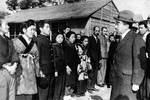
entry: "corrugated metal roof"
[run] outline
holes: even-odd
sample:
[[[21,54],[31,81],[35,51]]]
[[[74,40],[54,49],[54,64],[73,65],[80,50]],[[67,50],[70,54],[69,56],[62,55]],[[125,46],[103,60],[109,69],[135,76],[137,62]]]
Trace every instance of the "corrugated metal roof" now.
[[[98,0],[100,1],[96,1],[92,2],[92,1],[76,3],[60,5],[56,6],[45,7],[41,8],[37,8],[25,10],[20,10],[22,11],[17,12],[6,17],[6,19],[8,22],[12,22],[17,23],[27,21],[28,19],[39,20],[60,20],[65,19],[78,18],[87,17],[94,13],[94,12],[98,10],[107,4],[107,3],[109,3],[104,0]]]

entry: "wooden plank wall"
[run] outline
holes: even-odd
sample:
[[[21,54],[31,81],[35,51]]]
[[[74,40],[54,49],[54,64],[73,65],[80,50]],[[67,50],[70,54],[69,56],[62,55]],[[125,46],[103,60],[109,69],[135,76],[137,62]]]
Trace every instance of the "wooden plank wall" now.
[[[112,2],[109,3],[105,6],[92,15],[91,19],[90,22],[91,20],[91,25],[90,29],[92,32],[92,28],[95,26],[99,26],[100,28],[104,26],[108,28],[109,32],[113,32],[115,27],[115,23],[114,16],[115,18],[118,14],[118,11],[117,10]]]

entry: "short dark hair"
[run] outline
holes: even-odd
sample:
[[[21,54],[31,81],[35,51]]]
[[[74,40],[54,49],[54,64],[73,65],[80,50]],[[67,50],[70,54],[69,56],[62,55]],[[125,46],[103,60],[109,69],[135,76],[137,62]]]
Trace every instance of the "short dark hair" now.
[[[31,19],[29,19],[29,20],[25,22],[25,27],[27,28],[33,25],[36,25],[35,21]]]
[[[22,23],[20,28],[21,32],[21,34],[24,34],[23,29],[26,29],[26,24],[24,23]]]
[[[145,28],[147,28],[147,21],[145,20],[142,21],[141,22],[140,20],[139,25],[144,25]]]
[[[43,28],[45,24],[49,24],[49,22],[47,21],[41,20],[41,22],[40,20],[38,24],[39,28]]]
[[[66,35],[67,39],[68,38],[73,34],[74,34],[76,38],[76,33],[72,31],[69,31]]]
[[[97,27],[100,29],[100,27],[99,26],[94,26],[93,29],[94,32],[96,28]]]
[[[107,27],[102,27],[101,30],[102,31],[105,29],[107,29]]]
[[[81,39],[82,43],[86,38],[89,39],[89,37],[87,36],[82,36]]]
[[[71,27],[67,25],[66,25],[63,30],[67,29],[65,28],[70,28],[71,30]]]
[[[21,29],[26,28],[26,24],[24,23],[21,24]]]

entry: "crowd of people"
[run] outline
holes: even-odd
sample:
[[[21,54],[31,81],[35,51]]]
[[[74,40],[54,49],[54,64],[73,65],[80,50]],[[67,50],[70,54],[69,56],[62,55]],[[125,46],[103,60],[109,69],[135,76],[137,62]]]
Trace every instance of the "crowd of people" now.
[[[150,18],[143,20],[138,23],[138,27],[133,28],[132,24],[134,23],[132,11],[124,10],[126,11],[121,11],[116,20],[117,31],[113,33],[108,32],[108,28],[104,27],[94,26],[92,32],[93,30],[92,36],[86,36],[86,34],[76,34],[69,26],[64,29],[63,32],[56,32],[52,34],[51,29],[49,22],[45,21],[40,21],[36,24],[33,20],[29,20],[24,23],[21,32],[22,34],[12,40],[5,35],[9,32],[9,27],[4,19],[0,20],[0,43],[1,47],[0,52],[0,96],[1,94],[0,100],[64,100],[68,97],[70,98],[76,96],[83,96],[87,93],[91,94],[95,91],[100,91],[94,87],[96,86],[103,87],[107,85],[108,88],[112,87],[111,95],[110,100],[150,100],[150,77],[148,65],[149,65],[150,49]],[[35,35],[37,27],[40,33],[39,35]]]

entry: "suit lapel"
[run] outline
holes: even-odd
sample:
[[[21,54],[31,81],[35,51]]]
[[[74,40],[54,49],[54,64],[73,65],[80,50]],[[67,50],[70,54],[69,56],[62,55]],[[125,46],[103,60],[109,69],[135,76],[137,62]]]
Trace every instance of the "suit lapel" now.
[[[120,48],[123,47],[126,42],[130,40],[128,39],[132,37],[132,31],[129,31],[126,35],[119,43],[117,47],[117,51],[118,50],[122,49]]]
[[[93,35],[92,38],[95,44],[97,43],[95,37]]]

